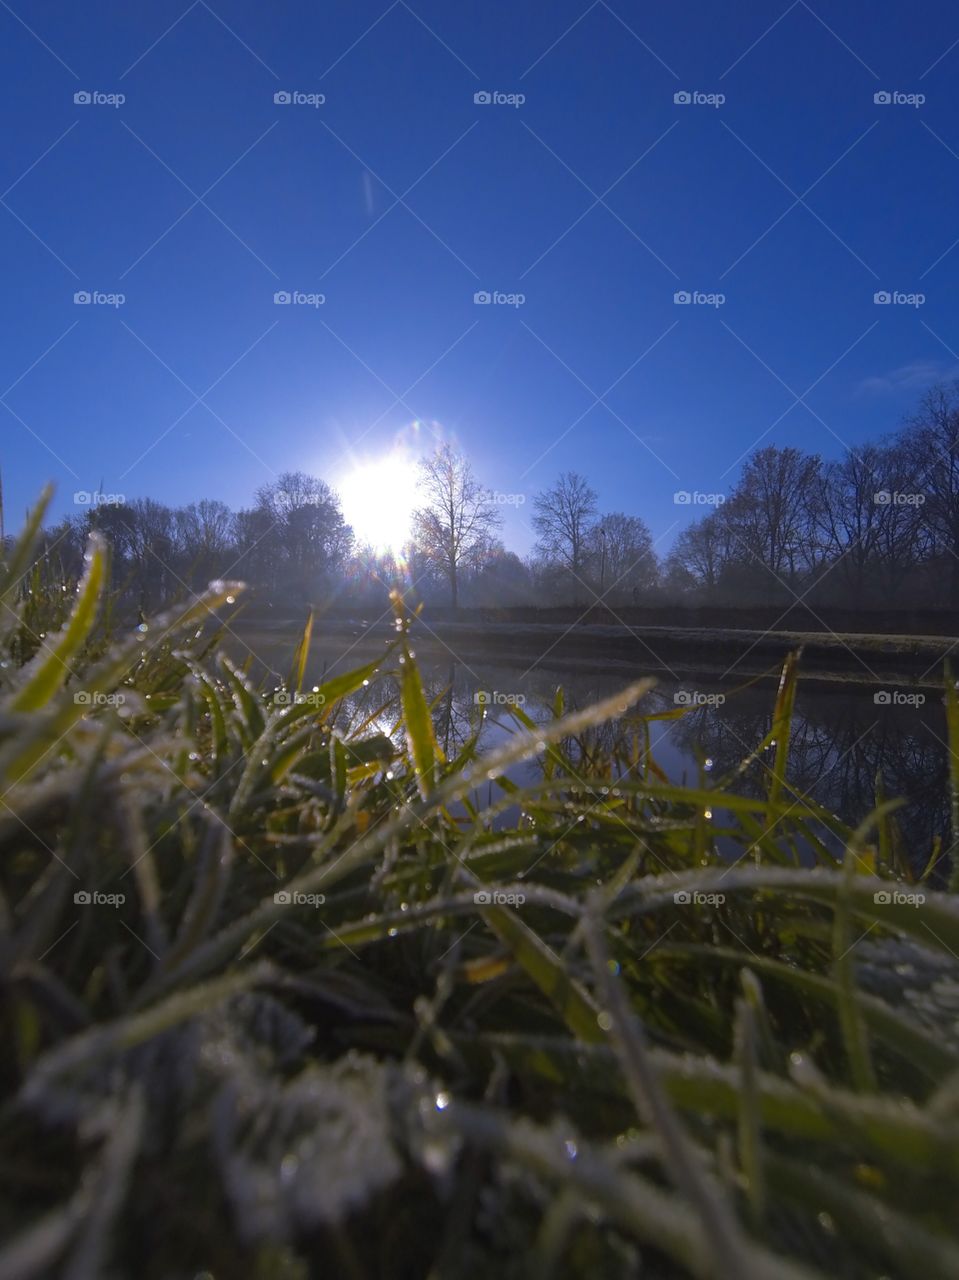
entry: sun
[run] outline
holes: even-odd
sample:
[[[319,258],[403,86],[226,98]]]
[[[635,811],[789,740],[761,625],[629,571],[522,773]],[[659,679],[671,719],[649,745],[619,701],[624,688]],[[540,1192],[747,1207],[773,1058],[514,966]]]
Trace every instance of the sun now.
[[[411,536],[413,512],[422,502],[418,489],[418,467],[408,456],[395,450],[379,457],[355,462],[352,469],[344,475],[337,485],[345,520],[352,527],[358,545],[370,545],[378,554],[389,553],[398,557]]]

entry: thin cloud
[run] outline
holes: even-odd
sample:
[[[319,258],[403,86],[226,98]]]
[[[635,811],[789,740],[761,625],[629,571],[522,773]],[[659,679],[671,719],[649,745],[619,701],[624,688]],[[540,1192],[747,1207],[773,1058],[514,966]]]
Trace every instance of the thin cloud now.
[[[916,360],[900,366],[884,375],[870,377],[861,381],[857,388],[857,393],[874,395],[895,393],[901,390],[922,390],[938,382],[947,381],[959,377],[959,365],[935,360]]]

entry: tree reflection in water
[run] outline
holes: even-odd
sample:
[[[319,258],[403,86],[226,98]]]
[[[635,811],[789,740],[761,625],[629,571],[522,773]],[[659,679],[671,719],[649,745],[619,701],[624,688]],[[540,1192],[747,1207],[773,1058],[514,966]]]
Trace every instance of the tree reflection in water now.
[[[876,705],[872,688],[853,685],[835,689],[800,681],[788,757],[790,785],[854,826],[876,806],[877,778],[885,797],[902,797],[907,802],[895,816],[905,853],[913,869],[922,870],[939,840],[945,847],[948,833],[948,786],[944,712],[939,694],[928,689],[924,706]],[[445,753],[453,756],[469,739],[476,725],[478,692],[501,697],[487,704],[486,738],[516,728],[503,697],[521,695],[523,709],[536,721],[550,717],[557,687],[562,686],[567,710],[577,709],[614,692],[636,673],[616,675],[567,670],[525,672],[517,668],[451,661],[442,668],[425,666],[424,679],[429,696],[440,699],[436,708],[437,737]],[[651,752],[658,765],[675,781],[696,782],[707,759],[713,779],[734,772],[770,730],[777,683],[773,679],[738,690],[716,685],[699,687],[696,692],[726,694],[723,705],[693,708],[680,718],[650,723]],[[628,760],[634,726],[611,722],[565,743],[568,757],[593,770],[612,758]],[[641,708],[649,712],[674,710],[676,692],[693,688],[691,680],[680,684],[663,680]],[[757,759],[747,768],[738,785],[745,794],[763,795],[768,779],[767,763]]]

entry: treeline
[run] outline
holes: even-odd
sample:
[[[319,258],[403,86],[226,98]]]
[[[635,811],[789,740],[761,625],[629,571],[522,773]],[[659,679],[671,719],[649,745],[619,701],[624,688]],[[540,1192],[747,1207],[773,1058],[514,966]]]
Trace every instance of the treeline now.
[[[126,501],[117,495],[89,495],[90,503],[45,534],[44,560],[66,579],[79,574],[88,533],[99,529],[112,544],[114,584],[128,601],[146,612],[217,577],[243,578],[267,602],[367,609],[384,605],[387,591],[396,585],[429,603],[487,607],[569,604],[623,606],[671,602],[747,606],[796,602],[852,608],[953,608],[959,606],[959,383],[928,392],[912,418],[894,435],[827,460],[794,448],[762,447],[749,456],[729,493],[675,495],[678,516],[687,502],[708,503],[707,513],[684,528],[665,557],[658,554],[649,528],[640,515],[600,511],[596,493],[583,475],[569,471],[523,506],[537,542],[525,560],[506,548],[499,535],[502,509],[495,495],[477,480],[467,459],[445,446],[421,464],[421,500],[410,543],[398,558],[358,545],[333,489],[321,479],[290,471],[259,491],[251,508],[235,512],[213,498],[175,509],[149,498]]]

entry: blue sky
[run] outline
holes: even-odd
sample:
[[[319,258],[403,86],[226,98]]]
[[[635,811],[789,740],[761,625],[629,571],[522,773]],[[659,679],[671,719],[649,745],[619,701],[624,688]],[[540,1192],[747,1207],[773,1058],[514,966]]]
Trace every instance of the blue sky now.
[[[725,492],[755,443],[792,444],[827,454],[894,428],[928,384],[959,369],[955,300],[959,267],[959,10],[951,3],[689,3],[562,0],[552,3],[290,3],[14,4],[0,6],[5,134],[0,217],[5,342],[0,357],[0,462],[10,524],[48,479],[58,483],[57,513],[75,510],[72,493],[95,488],[179,504],[214,495],[238,507],[283,469],[307,469],[335,483],[357,459],[373,459],[410,437],[414,417],[460,444],[492,489],[531,495],[571,467],[589,475],[604,507],[642,514],[665,549],[694,511],[674,504],[675,491]],[[530,545],[529,506],[506,506],[506,540],[522,551]],[[324,295],[323,305],[276,305],[276,291]],[[525,296],[522,305],[474,303],[477,291]],[[122,305],[74,303],[78,291],[126,297]],[[73,102],[76,92],[125,95],[122,104]],[[878,291],[925,296],[923,304],[873,302]],[[280,92],[326,96],[322,105],[274,102]],[[874,102],[874,94],[923,95],[925,102]],[[680,290],[726,300],[677,305]],[[514,100],[474,103],[484,91]]]

